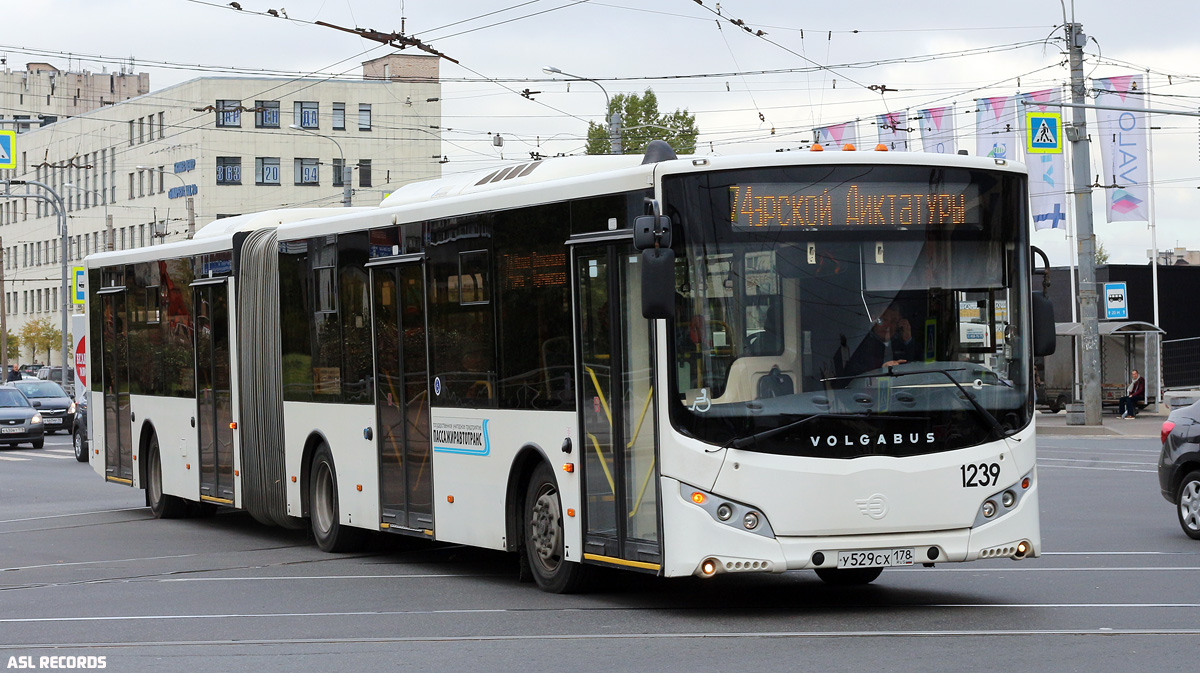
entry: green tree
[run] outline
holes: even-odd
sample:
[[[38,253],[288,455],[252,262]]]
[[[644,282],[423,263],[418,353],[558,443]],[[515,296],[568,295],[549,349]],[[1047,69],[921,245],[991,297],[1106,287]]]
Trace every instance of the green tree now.
[[[664,140],[679,154],[694,154],[698,132],[694,117],[685,109],[666,114],[659,113],[657,97],[649,87],[641,97],[635,94],[618,94],[611,99],[606,115],[610,119],[614,111],[621,111],[621,137],[623,153],[641,154],[651,140]],[[608,123],[589,122],[587,149],[587,154],[609,154],[611,149]]]
[[[1104,246],[1102,242],[1097,241],[1097,244],[1095,250],[1095,265],[1098,266],[1106,265],[1109,261],[1109,253]]]
[[[49,318],[42,318],[28,321],[20,330],[20,341],[29,351],[32,358],[36,360],[36,354],[44,350],[47,354],[46,363],[49,364],[50,352],[54,347],[61,345],[61,331],[55,327]]]
[[[7,340],[7,355],[10,365],[13,363],[18,361],[20,354],[20,339],[9,330],[8,329]]]

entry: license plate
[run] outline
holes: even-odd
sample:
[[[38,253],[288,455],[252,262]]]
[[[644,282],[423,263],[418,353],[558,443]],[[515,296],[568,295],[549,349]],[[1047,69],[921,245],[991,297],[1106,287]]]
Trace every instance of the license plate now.
[[[915,556],[913,548],[898,548],[894,549],[884,549],[853,551],[838,551],[838,568],[848,568],[902,566],[913,565]]]
[[[13,434],[20,433],[24,432],[24,428],[18,427],[5,427],[0,429],[0,433],[7,434]]]
[[[43,420],[45,424],[53,424],[58,425],[62,424],[63,420],[62,418],[48,417],[44,417]]]

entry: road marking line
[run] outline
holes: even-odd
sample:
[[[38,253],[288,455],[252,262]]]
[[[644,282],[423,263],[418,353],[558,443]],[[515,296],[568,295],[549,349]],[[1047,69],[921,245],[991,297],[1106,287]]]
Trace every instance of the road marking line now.
[[[1115,468],[1097,467],[1073,465],[1045,465],[1039,464],[1039,468],[1050,468],[1073,469],[1112,471],[1143,473],[1154,474],[1157,470],[1145,470],[1121,468]]]
[[[458,615],[549,612],[614,612],[630,610],[624,607],[610,608],[480,609],[417,610],[411,611],[364,611],[243,614],[239,613],[180,615],[79,616],[0,619],[0,623],[15,624],[89,622],[115,622],[202,620],[235,618],[248,619],[265,619],[331,617],[382,617],[432,615]],[[909,604],[902,606],[907,609],[918,608],[942,609],[946,608],[1019,609],[1041,608],[1052,609],[1091,609],[1102,608],[1163,609],[1200,608],[1200,603],[1066,603],[1054,604],[1022,603],[1000,604],[978,603],[939,603],[935,604]],[[951,634],[969,634],[977,631],[884,632],[856,631],[851,633],[863,636],[897,633],[919,634],[924,633]],[[1200,633],[1200,629],[1178,631],[1182,633]],[[818,634],[822,632],[788,632],[803,634]],[[682,636],[686,634],[660,634],[666,636]],[[748,633],[728,635],[767,635]],[[995,631],[1000,634],[1009,631]]]
[[[133,511],[145,510],[147,508],[143,506],[142,507],[122,508],[117,509],[103,510],[65,514],[23,518],[6,520],[0,520],[0,524],[41,520],[82,516],[105,513]]]
[[[48,453],[66,454],[73,455],[73,449],[69,449],[63,448],[65,449],[45,449],[44,451]]]
[[[1089,629],[919,631],[874,631],[736,632],[624,633],[437,636],[257,639],[222,640],[87,642],[72,643],[60,642],[53,643],[37,642],[18,644],[0,644],[0,650],[29,650],[50,648],[71,649],[99,648],[116,649],[150,647],[213,646],[221,648],[289,644],[297,645],[314,644],[322,645],[463,642],[544,641],[629,640],[706,639],[718,638],[729,639],[785,638],[792,639],[897,638],[925,637],[936,638],[977,637],[1050,636],[1162,636],[1200,635],[1200,629],[1129,629],[1101,628]]]
[[[1075,463],[1088,461],[1101,464],[1118,465],[1158,466],[1156,462],[1140,462],[1130,461],[1110,460],[1091,458],[1052,458],[1043,456],[1039,456],[1039,461],[1049,461]]]
[[[47,459],[64,460],[73,459],[73,454],[72,456],[60,455],[53,455],[42,452],[21,454],[23,455]]]

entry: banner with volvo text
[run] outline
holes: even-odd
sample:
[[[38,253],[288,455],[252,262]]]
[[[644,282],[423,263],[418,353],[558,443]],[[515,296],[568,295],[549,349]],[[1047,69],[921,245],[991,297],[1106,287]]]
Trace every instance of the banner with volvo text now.
[[[1148,158],[1147,148],[1148,118],[1141,75],[1093,79],[1096,106],[1122,107],[1128,110],[1097,109],[1097,134],[1101,148],[1103,172],[1100,183],[1105,186],[1107,221],[1149,221]]]

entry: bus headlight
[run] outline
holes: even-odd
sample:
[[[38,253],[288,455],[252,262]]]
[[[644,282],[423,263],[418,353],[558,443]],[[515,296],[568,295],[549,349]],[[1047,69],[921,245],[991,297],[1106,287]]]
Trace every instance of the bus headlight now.
[[[1031,471],[1016,483],[1001,491],[996,492],[988,496],[977,511],[977,515],[972,527],[980,526],[1000,518],[1012,511],[1018,506],[1032,484],[1033,472]]]
[[[768,517],[758,508],[748,504],[742,503],[680,483],[680,495],[684,501],[698,507],[708,513],[716,522],[743,532],[747,532],[770,538],[774,538],[774,533],[770,525]]]
[[[996,504],[993,500],[988,500],[983,504],[982,509],[982,513],[984,517],[989,519],[995,515],[996,511]]]

